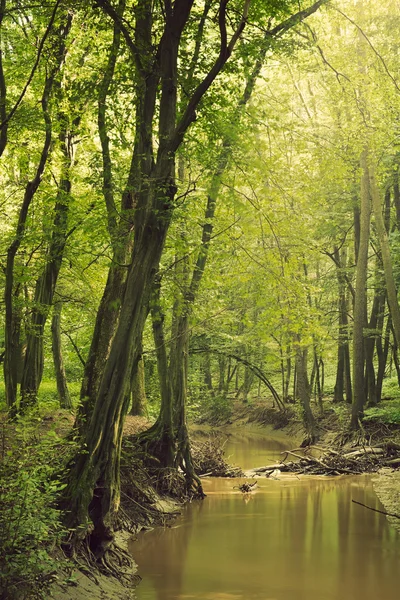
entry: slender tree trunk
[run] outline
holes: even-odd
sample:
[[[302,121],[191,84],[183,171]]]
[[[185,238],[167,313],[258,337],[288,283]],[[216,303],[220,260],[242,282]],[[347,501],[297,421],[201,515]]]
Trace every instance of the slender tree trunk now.
[[[203,365],[204,371],[204,382],[208,391],[211,395],[213,397],[215,397],[215,395],[212,378],[211,367],[211,357],[210,355],[207,351],[204,356],[204,361]]]
[[[176,445],[173,424],[173,402],[171,384],[168,371],[168,366],[167,347],[164,332],[164,315],[161,308],[160,295],[160,290],[161,284],[158,277],[154,282],[150,304],[154,342],[156,351],[158,374],[160,383],[161,399],[160,413],[156,422],[146,433],[150,453],[159,458],[162,466],[167,467],[172,467],[175,461]]]
[[[361,157],[361,164],[362,172],[361,187],[360,234],[360,239],[357,264],[356,267],[356,283],[354,307],[353,346],[353,370],[354,394],[352,408],[351,429],[359,429],[359,422],[362,417],[365,403],[364,380],[364,325],[367,306],[366,292],[366,288],[368,261],[368,254],[371,208],[369,192],[369,175],[367,161],[367,150],[363,150]]]
[[[218,362],[219,370],[218,392],[221,394],[225,391],[226,387],[225,372],[226,374],[226,357],[224,356],[219,356]]]
[[[108,94],[110,89],[120,48],[121,38],[121,30],[118,20],[114,21],[113,38],[102,80],[99,86],[98,101],[98,128],[102,151],[103,175],[103,195],[106,207],[108,230],[113,250],[113,255],[105,287],[96,316],[95,325],[88,356],[85,365],[80,395],[82,400],[78,410],[75,426],[83,436],[84,430],[90,419],[96,399],[105,365],[119,318],[119,311],[123,298],[127,274],[127,266],[132,248],[132,232],[133,222],[131,213],[134,206],[133,191],[135,185],[136,157],[132,162],[126,188],[122,196],[121,205],[118,211],[114,197],[114,186],[112,172],[112,165],[106,115]],[[119,0],[116,16],[122,17],[125,9],[126,0]]]
[[[37,395],[43,374],[44,358],[44,328],[52,303],[67,239],[67,231],[71,184],[69,173],[72,161],[71,136],[68,132],[67,116],[61,114],[58,119],[62,126],[59,139],[62,155],[62,170],[54,212],[53,230],[51,242],[48,251],[46,264],[36,284],[32,314],[28,327],[27,340],[27,346],[21,384],[21,398],[20,407],[22,411],[37,402]]]
[[[292,364],[291,355],[290,357],[291,350],[289,346],[288,345],[287,352],[286,367],[285,384],[284,391],[284,395],[283,397],[285,402],[289,402],[289,390],[291,375],[292,368]]]
[[[336,381],[334,391],[334,402],[343,402],[345,390],[348,398],[348,388],[350,388],[350,403],[351,401],[351,375],[349,365],[348,317],[347,312],[346,285],[346,279],[343,272],[346,266],[346,251],[343,250],[341,256],[338,248],[335,247],[333,255],[336,266],[336,270],[338,285],[339,297],[338,304],[339,320],[338,343],[337,366]],[[345,378],[348,373],[349,381],[345,382]]]
[[[382,399],[382,389],[383,381],[385,374],[389,350],[390,342],[391,320],[390,315],[389,315],[386,322],[385,332],[383,341],[383,345],[381,336],[377,341],[378,370],[377,377],[376,386],[377,394],[377,398],[378,402]],[[383,331],[383,323],[380,330]],[[383,320],[383,310],[382,312],[382,322]]]
[[[304,426],[307,436],[305,443],[308,445],[313,443],[317,440],[316,431],[316,426],[315,421],[310,404],[310,389],[307,372],[307,349],[301,346],[300,338],[298,335],[296,342],[296,357],[297,391],[303,414],[303,420]]]
[[[58,301],[54,305],[52,322],[51,326],[52,338],[52,349],[54,366],[56,378],[58,395],[60,403],[60,407],[66,409],[72,409],[72,404],[68,388],[62,352],[61,335],[61,322],[62,302]]]
[[[382,255],[382,260],[386,284],[388,304],[392,318],[392,324],[398,346],[400,343],[400,308],[398,303],[396,286],[393,271],[388,237],[382,212],[382,204],[373,166],[371,165],[369,175],[370,189],[376,229]]]
[[[375,287],[375,291],[368,328],[369,332],[365,339],[365,390],[366,396],[370,405],[374,405],[377,403],[376,382],[374,360],[375,343],[377,338],[377,326],[381,302],[381,290],[378,289],[379,281],[376,281]],[[376,273],[376,277],[378,277],[378,273]]]
[[[8,139],[7,105],[7,89],[3,65],[3,42],[2,29],[6,6],[6,0],[1,0],[0,3],[0,121],[2,124],[0,131],[0,157],[1,157],[6,147]]]
[[[19,341],[15,340],[18,330],[16,323],[17,318],[15,313],[14,298],[15,287],[14,274],[15,259],[25,234],[26,223],[30,206],[40,185],[50,151],[52,139],[52,120],[49,105],[55,81],[64,59],[65,49],[65,44],[72,22],[72,16],[70,13],[56,34],[56,51],[55,64],[46,78],[41,101],[45,130],[45,137],[39,161],[34,178],[27,184],[19,213],[15,236],[7,251],[7,256],[5,274],[6,279],[4,296],[5,308],[5,349],[4,372],[6,396],[7,404],[12,414],[16,412],[17,370]],[[39,367],[41,358],[38,357]]]

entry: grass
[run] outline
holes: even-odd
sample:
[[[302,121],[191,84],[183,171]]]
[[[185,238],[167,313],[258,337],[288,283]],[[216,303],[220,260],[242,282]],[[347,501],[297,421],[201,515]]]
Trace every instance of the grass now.
[[[40,387],[38,397],[38,404],[39,416],[45,417],[50,413],[52,413],[60,408],[57,391],[56,380],[43,380]],[[70,393],[72,402],[75,407],[78,404],[80,392],[81,383],[77,381],[75,382],[70,382],[68,386]],[[0,380],[0,411],[5,411],[7,407],[5,401],[5,389],[4,382]]]

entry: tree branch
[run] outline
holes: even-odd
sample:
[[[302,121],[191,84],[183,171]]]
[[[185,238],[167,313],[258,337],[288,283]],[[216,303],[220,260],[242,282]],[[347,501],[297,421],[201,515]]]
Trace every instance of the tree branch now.
[[[4,119],[0,125],[0,130],[4,128],[8,123],[15,113],[21,103],[38,67],[45,42],[50,32],[54,22],[58,8],[62,0],[57,0],[55,5],[48,25],[45,32],[39,45],[37,54],[35,62],[32,68],[31,72],[25,85],[21,93],[14,106],[11,110],[7,117]]]
[[[372,43],[369,38],[360,26],[352,19],[340,10],[339,8],[335,7],[336,11],[338,12],[353,25],[354,25],[364,38],[374,53],[378,58],[382,64],[386,73],[392,81],[396,88],[398,92],[400,92],[400,88],[392,74],[390,72],[382,56],[376,49]]]

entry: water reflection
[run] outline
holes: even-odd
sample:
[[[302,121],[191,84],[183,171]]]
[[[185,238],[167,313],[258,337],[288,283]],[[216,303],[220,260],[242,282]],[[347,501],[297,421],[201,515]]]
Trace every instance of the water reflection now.
[[[265,428],[261,429],[258,427],[242,429],[231,426],[227,429],[221,428],[217,430],[213,430],[218,436],[224,444],[224,450],[227,460],[232,464],[239,466],[244,470],[259,467],[282,459],[281,453],[293,447],[293,438],[289,438],[284,432]],[[204,428],[193,429],[191,433],[194,438],[201,438],[210,434],[210,430]],[[265,434],[267,429],[268,435]]]
[[[143,580],[137,591],[137,600],[181,600],[185,599],[220,600],[378,600],[398,600],[398,574],[400,554],[400,537],[389,525],[384,516],[351,503],[354,499],[376,508],[380,507],[368,476],[331,479],[283,479],[279,481],[261,480],[257,491],[249,498],[232,489],[237,481],[217,479],[205,481],[207,500],[189,505],[173,527],[148,533],[132,544],[132,553],[139,566]]]

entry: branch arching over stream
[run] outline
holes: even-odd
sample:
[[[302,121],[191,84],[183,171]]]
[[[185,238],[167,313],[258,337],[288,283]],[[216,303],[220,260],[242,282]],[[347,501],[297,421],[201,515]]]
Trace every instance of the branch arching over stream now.
[[[208,347],[199,348],[191,349],[190,352],[194,354],[197,353],[204,353],[208,352],[219,355],[236,360],[238,362],[243,364],[249,368],[254,374],[254,375],[264,383],[271,393],[273,397],[276,402],[279,409],[282,413],[287,412],[283,402],[278,393],[263,371],[257,366],[245,359],[239,356],[232,353],[222,351]]]

